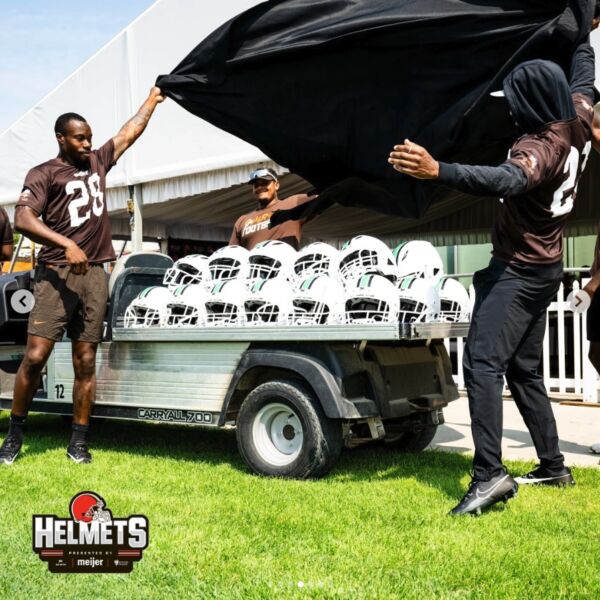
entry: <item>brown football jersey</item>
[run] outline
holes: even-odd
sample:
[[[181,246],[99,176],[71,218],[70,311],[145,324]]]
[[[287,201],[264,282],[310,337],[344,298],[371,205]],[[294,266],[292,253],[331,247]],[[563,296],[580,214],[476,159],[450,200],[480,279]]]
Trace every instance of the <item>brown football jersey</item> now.
[[[574,119],[552,123],[537,134],[523,136],[512,146],[508,162],[519,166],[527,176],[527,191],[523,194],[502,200],[502,206],[492,232],[493,256],[508,262],[515,261],[533,264],[553,264],[563,259],[563,234],[567,218],[576,200],[577,187],[591,149],[591,131],[593,108],[586,96],[574,93],[573,99],[577,115]]]
[[[0,272],[2,269],[2,257],[1,246],[11,244],[13,243],[13,234],[8,215],[4,209],[0,206]]]
[[[11,244],[13,241],[13,234],[8,215],[4,209],[0,206],[0,245]]]
[[[255,247],[258,243],[268,240],[283,240],[298,248],[301,237],[303,221],[293,220],[288,221],[269,229],[271,217],[276,210],[285,210],[292,209],[313,199],[306,194],[298,194],[279,201],[273,206],[263,209],[259,209],[239,217],[234,226],[229,245],[239,245],[249,250]]]
[[[30,207],[50,229],[74,241],[86,254],[91,265],[114,260],[115,256],[112,244],[109,219],[105,201],[106,175],[114,164],[114,143],[111,139],[98,149],[91,152],[88,169],[81,169],[56,158],[35,167],[28,172],[17,205]],[[38,262],[59,265],[68,264],[63,249],[44,246],[38,256]]]

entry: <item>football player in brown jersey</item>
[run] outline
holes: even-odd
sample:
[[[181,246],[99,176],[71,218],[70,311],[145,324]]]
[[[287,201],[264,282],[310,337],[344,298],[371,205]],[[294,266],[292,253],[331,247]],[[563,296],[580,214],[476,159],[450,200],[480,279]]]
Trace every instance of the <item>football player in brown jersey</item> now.
[[[279,200],[278,193],[280,185],[276,172],[269,168],[258,168],[251,173],[248,184],[252,185],[253,196],[257,203],[256,207],[253,211],[243,215],[236,220],[228,245],[239,245],[251,251],[258,243],[269,240],[279,240],[287,243],[296,249],[299,249],[302,233],[302,228],[307,219],[291,220],[275,226],[271,226],[271,218],[276,211],[294,209],[316,198],[305,194],[298,194]]]
[[[0,273],[2,269],[2,261],[8,261],[12,258],[13,250],[13,234],[8,215],[4,209],[0,206]]]
[[[524,135],[513,144],[507,161],[495,167],[449,164],[437,161],[422,147],[408,140],[393,149],[388,160],[398,172],[417,178],[433,180],[468,194],[502,198],[492,233],[493,255],[489,266],[473,276],[476,298],[463,364],[469,403],[475,448],[473,480],[461,502],[450,513],[454,515],[474,513],[515,495],[519,484],[565,485],[575,483],[559,449],[556,423],[539,368],[546,322],[546,309],[556,295],[562,276],[563,234],[566,220],[575,203],[577,187],[591,148],[592,106],[594,78],[594,54],[588,39],[576,51],[572,62],[570,85],[561,67],[549,61],[533,60],[517,66],[504,80],[502,93],[514,120]],[[502,391],[504,378],[531,434],[540,462],[538,468],[515,480],[506,472],[501,460],[502,418]]]
[[[75,377],[73,391],[73,430],[67,452],[68,457],[78,463],[89,463],[91,459],[86,439],[96,386],[95,361],[108,299],[106,274],[102,264],[115,259],[105,198],[107,173],[120,157],[143,133],[156,107],[164,98],[159,88],[153,86],[148,97],[135,116],[124,124],[117,134],[96,150],[92,150],[92,130],[86,120],[77,113],[66,113],[58,117],[55,126],[55,134],[58,145],[58,156],[28,171],[16,208],[15,229],[43,246],[39,254],[34,291],[34,305],[29,317],[27,345],[24,358],[16,376],[8,434],[0,448],[0,464],[12,464],[21,448],[23,439],[23,426],[34,394],[39,384],[41,372],[56,342],[62,339],[65,329],[72,343],[72,358]]]

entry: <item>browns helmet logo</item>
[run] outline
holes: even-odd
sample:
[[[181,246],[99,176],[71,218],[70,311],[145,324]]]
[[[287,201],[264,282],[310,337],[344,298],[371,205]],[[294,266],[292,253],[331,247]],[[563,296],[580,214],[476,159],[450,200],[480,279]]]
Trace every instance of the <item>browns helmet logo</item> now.
[[[106,523],[112,521],[112,514],[110,510],[104,510],[105,504],[104,499],[92,492],[82,492],[72,499],[70,506],[70,512],[73,519],[78,522],[84,522],[88,523],[93,521],[97,521]]]

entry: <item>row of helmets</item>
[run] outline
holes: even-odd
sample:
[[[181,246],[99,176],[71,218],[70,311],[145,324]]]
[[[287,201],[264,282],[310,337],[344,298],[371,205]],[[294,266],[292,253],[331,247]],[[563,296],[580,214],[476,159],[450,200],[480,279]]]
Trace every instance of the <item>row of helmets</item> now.
[[[341,251],[323,242],[312,243],[298,252],[284,242],[268,241],[260,243],[250,252],[239,246],[222,247],[210,256],[194,255],[181,258],[165,274],[163,286],[145,289],[130,305],[125,314],[125,327],[202,327],[206,326],[356,324],[438,321],[452,322],[468,320],[470,305],[468,293],[458,281],[443,276],[443,266],[439,254],[429,242],[419,241],[407,242],[392,250],[380,240],[369,236],[357,236],[345,244]]]

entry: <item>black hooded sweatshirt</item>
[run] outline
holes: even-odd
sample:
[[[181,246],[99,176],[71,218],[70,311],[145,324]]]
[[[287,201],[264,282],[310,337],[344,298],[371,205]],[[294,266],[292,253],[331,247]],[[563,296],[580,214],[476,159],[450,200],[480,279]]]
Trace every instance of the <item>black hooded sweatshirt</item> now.
[[[493,255],[502,261],[532,264],[553,264],[562,260],[563,250],[563,233],[567,217],[573,208],[578,184],[591,148],[591,127],[593,115],[594,53],[587,40],[576,51],[572,65],[569,84],[561,68],[551,61],[533,60],[518,65],[503,81],[503,91],[513,119],[526,134],[517,140],[510,150],[508,160],[497,167],[473,166],[440,162],[439,183],[472,195],[501,196],[501,207],[492,232]]]

